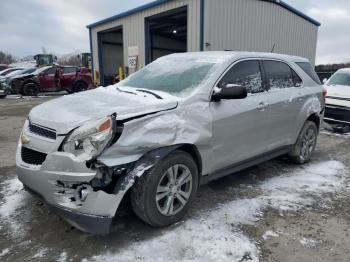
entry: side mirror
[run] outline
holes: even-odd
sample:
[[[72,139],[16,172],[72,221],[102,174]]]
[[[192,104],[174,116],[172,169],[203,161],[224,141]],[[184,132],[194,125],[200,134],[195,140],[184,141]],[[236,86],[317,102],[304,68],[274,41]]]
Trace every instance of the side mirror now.
[[[246,98],[248,94],[246,88],[242,86],[233,84],[226,84],[219,92],[213,93],[212,97],[212,101],[219,101],[223,99],[226,100],[238,99],[242,99]]]
[[[322,82],[324,83],[322,84],[327,84],[325,83],[329,80],[326,78],[324,78]]]

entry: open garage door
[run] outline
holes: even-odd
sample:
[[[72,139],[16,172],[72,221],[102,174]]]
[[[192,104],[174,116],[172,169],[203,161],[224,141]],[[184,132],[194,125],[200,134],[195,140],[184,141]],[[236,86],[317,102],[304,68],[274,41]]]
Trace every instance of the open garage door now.
[[[116,78],[118,74],[119,67],[123,67],[124,60],[123,47],[123,31],[122,27],[120,27],[99,33],[100,43],[100,71],[101,85],[105,86],[113,84],[116,82]]]
[[[188,14],[187,7],[183,7],[175,9],[147,18],[146,21],[146,63],[151,62],[160,57],[173,53],[186,52],[187,50],[187,20]]]

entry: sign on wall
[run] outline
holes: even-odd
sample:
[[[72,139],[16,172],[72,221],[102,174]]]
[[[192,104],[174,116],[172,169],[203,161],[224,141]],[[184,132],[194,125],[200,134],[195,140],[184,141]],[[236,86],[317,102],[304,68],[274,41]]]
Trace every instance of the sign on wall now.
[[[139,57],[135,56],[129,56],[128,59],[128,65],[129,69],[136,69],[137,67],[137,58]]]

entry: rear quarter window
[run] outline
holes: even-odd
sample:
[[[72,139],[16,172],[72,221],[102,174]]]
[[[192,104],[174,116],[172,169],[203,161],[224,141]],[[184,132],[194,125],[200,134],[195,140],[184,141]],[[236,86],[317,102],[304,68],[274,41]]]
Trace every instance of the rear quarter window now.
[[[296,62],[297,65],[308,75],[318,84],[321,85],[321,82],[312,65],[308,62]]]

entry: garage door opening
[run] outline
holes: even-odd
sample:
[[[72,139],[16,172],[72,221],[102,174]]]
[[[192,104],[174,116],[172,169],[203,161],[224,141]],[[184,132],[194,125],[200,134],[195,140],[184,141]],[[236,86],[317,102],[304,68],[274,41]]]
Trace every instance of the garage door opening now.
[[[114,29],[99,33],[100,41],[100,66],[101,64],[100,73],[101,83],[103,86],[107,86],[113,84],[117,81],[119,67],[123,67],[124,63],[123,44],[123,31],[122,26]]]
[[[158,58],[172,53],[187,52],[187,20],[188,14],[187,7],[182,7],[154,16],[146,18],[146,63],[152,62]]]

